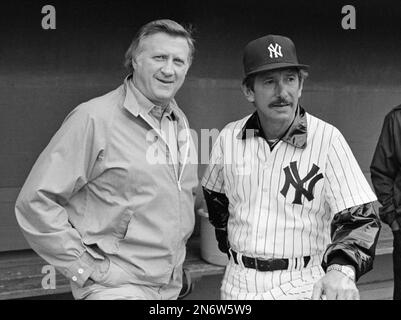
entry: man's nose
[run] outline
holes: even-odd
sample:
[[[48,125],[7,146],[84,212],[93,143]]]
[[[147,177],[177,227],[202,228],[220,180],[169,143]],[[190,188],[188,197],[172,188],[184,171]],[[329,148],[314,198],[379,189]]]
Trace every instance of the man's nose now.
[[[275,95],[278,97],[285,97],[286,95],[286,88],[284,83],[281,80],[277,82],[275,88]]]
[[[164,65],[163,65],[161,70],[164,75],[169,76],[174,74],[174,70],[173,61],[170,59],[169,59],[165,61]]]

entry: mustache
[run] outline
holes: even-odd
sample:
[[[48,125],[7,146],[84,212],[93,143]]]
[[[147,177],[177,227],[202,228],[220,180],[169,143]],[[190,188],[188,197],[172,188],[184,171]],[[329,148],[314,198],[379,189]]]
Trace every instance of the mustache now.
[[[271,103],[270,104],[270,105],[285,104],[291,104],[291,101],[288,100],[283,98],[280,98],[276,100]]]

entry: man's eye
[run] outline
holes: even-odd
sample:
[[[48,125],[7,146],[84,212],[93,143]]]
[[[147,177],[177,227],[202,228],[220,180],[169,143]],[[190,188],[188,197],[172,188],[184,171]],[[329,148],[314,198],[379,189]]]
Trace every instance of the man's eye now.
[[[265,79],[263,82],[264,84],[268,84],[269,85],[274,83],[274,80],[272,79]]]
[[[295,76],[291,76],[287,78],[288,83],[289,82],[293,82],[296,81],[296,77]]]
[[[180,65],[180,66],[184,64],[184,61],[180,59],[176,59],[174,60],[175,64]]]
[[[155,56],[154,59],[158,61],[161,61],[165,59],[165,56],[161,55],[157,56]]]

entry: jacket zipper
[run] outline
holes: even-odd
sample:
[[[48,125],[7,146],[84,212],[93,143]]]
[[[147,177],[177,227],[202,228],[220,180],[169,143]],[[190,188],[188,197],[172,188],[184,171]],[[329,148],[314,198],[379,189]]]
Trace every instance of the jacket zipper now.
[[[154,127],[152,123],[145,118],[141,113],[140,115],[145,122],[152,127],[164,142],[169,149],[169,146],[167,142],[163,137],[160,130],[159,129]],[[182,175],[183,170],[181,170],[180,176],[178,178],[178,174],[176,166],[173,164],[172,164],[174,171],[174,176],[177,182],[177,186],[179,191],[181,192],[182,190],[181,182],[180,182]],[[184,123],[187,134],[187,140],[188,138],[188,128],[184,119]],[[186,158],[185,158],[184,159],[183,169],[184,169],[185,163]],[[186,157],[187,157],[188,152],[186,153]],[[187,149],[187,151],[189,150],[189,146]]]
[[[184,118],[183,119],[183,120],[187,137],[186,138],[186,145],[187,143],[184,159],[182,166],[182,169],[178,178],[178,185],[179,191],[182,191],[181,186],[181,178],[182,178],[186,163],[188,159],[188,156],[190,147],[191,139],[190,134],[189,127],[186,122]]]

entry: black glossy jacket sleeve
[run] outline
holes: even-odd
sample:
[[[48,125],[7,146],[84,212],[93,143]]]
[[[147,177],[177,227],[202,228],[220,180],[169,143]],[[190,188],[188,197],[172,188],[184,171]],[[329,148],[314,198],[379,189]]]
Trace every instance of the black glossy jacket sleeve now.
[[[338,213],[334,216],[331,226],[331,234],[332,242],[328,247],[324,255],[322,266],[325,271],[329,265],[334,263],[347,264],[354,266],[356,273],[356,279],[372,269],[375,252],[379,234],[381,227],[379,218],[375,212],[372,203],[367,203],[362,205],[349,208]]]
[[[386,223],[391,225],[395,219],[400,219],[401,215],[401,174],[400,170],[401,148],[401,106],[394,108],[385,118],[382,129],[375,151],[370,168],[371,172],[371,179],[378,199],[382,206],[379,210],[380,218]]]
[[[227,225],[229,214],[228,207],[229,203],[228,199],[224,193],[215,192],[210,190],[203,187],[203,191],[207,206],[209,215],[209,220],[215,228],[216,239],[218,242],[218,247],[220,251],[227,254],[230,247],[227,236]]]

